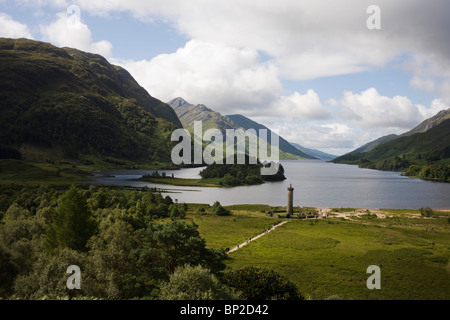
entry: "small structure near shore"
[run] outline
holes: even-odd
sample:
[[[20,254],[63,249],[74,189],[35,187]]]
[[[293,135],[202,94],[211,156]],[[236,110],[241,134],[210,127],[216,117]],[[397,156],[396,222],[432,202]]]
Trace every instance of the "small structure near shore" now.
[[[298,207],[298,210],[294,210],[294,189],[292,183],[287,190],[288,190],[287,208],[286,211],[270,211],[266,213],[266,216],[271,217],[276,217],[280,219],[286,218],[289,219],[320,219],[318,218],[326,219],[328,216],[317,212],[314,208],[303,208]],[[286,216],[280,215],[286,212]]]
[[[289,188],[288,189],[288,198],[287,211],[287,215],[288,217],[292,216],[294,212],[293,205],[293,199],[294,189],[291,184]]]

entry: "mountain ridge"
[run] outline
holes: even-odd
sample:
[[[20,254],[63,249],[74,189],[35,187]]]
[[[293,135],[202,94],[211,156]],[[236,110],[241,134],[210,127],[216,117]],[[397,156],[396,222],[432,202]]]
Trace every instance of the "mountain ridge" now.
[[[405,134],[394,139],[381,144],[366,152],[356,153],[349,153],[334,160],[335,163],[351,164],[355,164],[361,167],[381,170],[396,171],[406,171],[406,175],[417,175],[422,178],[437,179],[440,181],[447,181],[450,177],[450,117],[446,117],[450,109],[439,113],[435,116],[423,122],[418,126]],[[412,172],[413,170],[414,174],[408,174]]]
[[[148,94],[125,69],[111,64],[102,56],[70,48],[58,48],[48,43],[25,39],[14,39],[0,38],[0,124],[3,129],[0,133],[0,145],[7,149],[20,150],[23,145],[32,145],[53,150],[47,156],[55,155],[57,150],[63,150],[66,158],[76,158],[81,155],[91,155],[102,158],[109,157],[127,160],[137,160],[145,162],[170,160],[170,133],[182,125],[172,108]]]
[[[193,126],[195,121],[203,121],[203,130],[212,129],[219,129],[225,136],[226,130],[231,129],[235,130],[242,129],[245,131],[249,129],[254,129],[258,134],[258,130],[263,129],[268,130],[268,142],[270,145],[271,133],[272,131],[266,127],[242,115],[236,115],[226,116],[211,109],[202,104],[196,105],[191,104],[182,98],[179,97],[167,102],[175,111],[186,129],[193,132]],[[288,143],[284,138],[280,137],[280,156],[281,160],[308,159],[313,159],[314,157],[304,153]]]
[[[446,110],[442,110],[434,116],[430,118],[425,120],[411,130],[404,133],[400,135],[393,134],[381,137],[362,146],[347,154],[356,154],[361,153],[368,152],[372,150],[376,147],[385,143],[398,139],[398,138],[411,136],[417,133],[423,133],[428,131],[435,127],[444,121],[450,118],[450,108]]]
[[[253,129],[258,130],[262,129],[263,130],[268,130],[268,137],[270,134],[271,130],[265,126],[256,122],[249,118],[242,115],[228,115],[226,116],[236,124],[246,130]],[[315,157],[307,154],[291,145],[288,141],[283,138],[284,137],[279,136],[279,140],[280,150],[281,150],[287,153],[307,159],[315,159]]]

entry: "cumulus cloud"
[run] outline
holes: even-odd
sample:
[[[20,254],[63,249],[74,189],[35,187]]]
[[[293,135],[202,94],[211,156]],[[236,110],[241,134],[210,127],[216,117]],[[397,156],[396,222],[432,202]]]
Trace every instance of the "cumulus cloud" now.
[[[207,43],[219,43],[234,48],[247,48],[256,52],[263,52],[272,59],[271,64],[276,68],[280,79],[306,80],[322,77],[355,73],[385,66],[397,58],[407,55],[414,59],[424,62],[416,65],[411,82],[411,86],[429,92],[440,86],[436,78],[450,77],[450,43],[448,39],[450,2],[445,0],[431,0],[426,3],[421,0],[378,0],[377,5],[381,8],[382,30],[368,30],[366,22],[369,17],[366,9],[373,3],[369,0],[342,0],[330,6],[328,0],[306,0],[302,1],[282,0],[277,1],[237,0],[210,1],[200,0],[152,0],[148,1],[134,0],[123,1],[113,0],[78,0],[78,4],[83,10],[91,15],[103,16],[117,12],[126,12],[138,19],[145,21],[160,19],[169,22],[181,33],[193,39]],[[21,4],[25,3],[31,6],[41,6],[48,5],[59,8],[66,8],[72,1],[58,0],[15,0]],[[107,50],[107,43],[99,44],[101,51]]]
[[[261,58],[257,51],[246,48],[237,48],[215,43],[209,43],[197,40],[191,40],[184,47],[171,54],[160,55],[151,60],[133,61],[127,61],[115,60],[114,62],[126,68],[150,94],[163,100],[168,101],[176,97],[181,97],[194,104],[205,104],[224,114],[229,114],[244,108],[257,108],[267,102],[268,107],[282,89],[281,83],[278,77],[277,70],[273,65],[259,62]]]
[[[306,0],[302,1],[282,0],[277,1],[237,0],[210,1],[200,0],[153,0],[149,1],[133,0],[124,1],[112,0],[78,0],[78,5],[89,14],[102,16],[115,12],[127,12],[139,19],[146,21],[162,18],[173,23],[179,31],[193,39],[209,42],[218,42],[234,47],[246,47],[259,51],[263,51],[274,58],[284,75],[296,79],[304,79],[330,75],[345,74],[385,65],[394,58],[406,53],[421,54],[427,57],[438,69],[450,71],[450,44],[448,40],[450,2],[443,0],[431,0],[426,3],[421,0],[378,0],[377,5],[381,7],[382,30],[372,31],[367,29],[366,22],[369,17],[366,10],[373,3],[369,0],[340,0],[337,4],[330,5],[328,0]],[[33,5],[50,5],[62,8],[69,6],[69,1],[59,0],[19,1]]]
[[[64,47],[70,47],[89,52],[99,54],[108,58],[112,56],[112,44],[108,41],[93,42],[92,37],[92,33],[88,26],[82,22],[79,15],[64,13],[59,13],[57,16],[57,20],[50,24],[41,26],[40,29],[44,41],[47,41],[57,46]]]
[[[0,37],[11,38],[24,38],[33,39],[30,31],[26,25],[16,21],[10,16],[4,13],[0,13]]]
[[[331,118],[331,112],[324,107],[321,102],[318,94],[313,90],[308,90],[308,92],[303,95],[297,92],[289,96],[282,96],[278,101],[274,103],[273,110],[274,114],[278,113],[288,117],[306,120],[325,120]]]
[[[347,121],[355,126],[375,129],[376,128],[385,128],[410,129],[440,111],[449,108],[441,100],[437,99],[433,101],[430,107],[414,104],[408,97],[396,96],[391,98],[381,95],[375,88],[371,88],[359,94],[355,94],[350,91],[345,92],[343,97],[340,102],[342,106],[340,112],[340,116]]]

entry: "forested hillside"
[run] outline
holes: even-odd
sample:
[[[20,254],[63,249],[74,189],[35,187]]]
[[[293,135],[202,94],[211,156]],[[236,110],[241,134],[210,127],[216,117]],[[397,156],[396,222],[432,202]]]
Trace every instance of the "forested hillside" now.
[[[167,105],[149,95],[131,76],[125,69],[111,65],[104,57],[68,48],[58,48],[46,43],[23,39],[16,40],[0,38],[0,124],[2,128],[0,135],[0,158],[21,158],[21,147],[29,145],[39,148],[45,148],[54,154],[59,150],[68,158],[77,158],[81,155],[88,154],[100,157],[108,156],[123,159],[147,161],[170,161],[170,135],[173,130],[182,126],[174,111]]]

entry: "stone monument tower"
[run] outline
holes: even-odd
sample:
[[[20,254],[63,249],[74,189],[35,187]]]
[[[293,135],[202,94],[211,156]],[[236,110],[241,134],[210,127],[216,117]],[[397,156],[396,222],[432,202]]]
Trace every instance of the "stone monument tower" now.
[[[288,216],[292,216],[293,214],[293,197],[294,189],[291,184],[289,188],[288,189],[288,197],[287,214]]]

